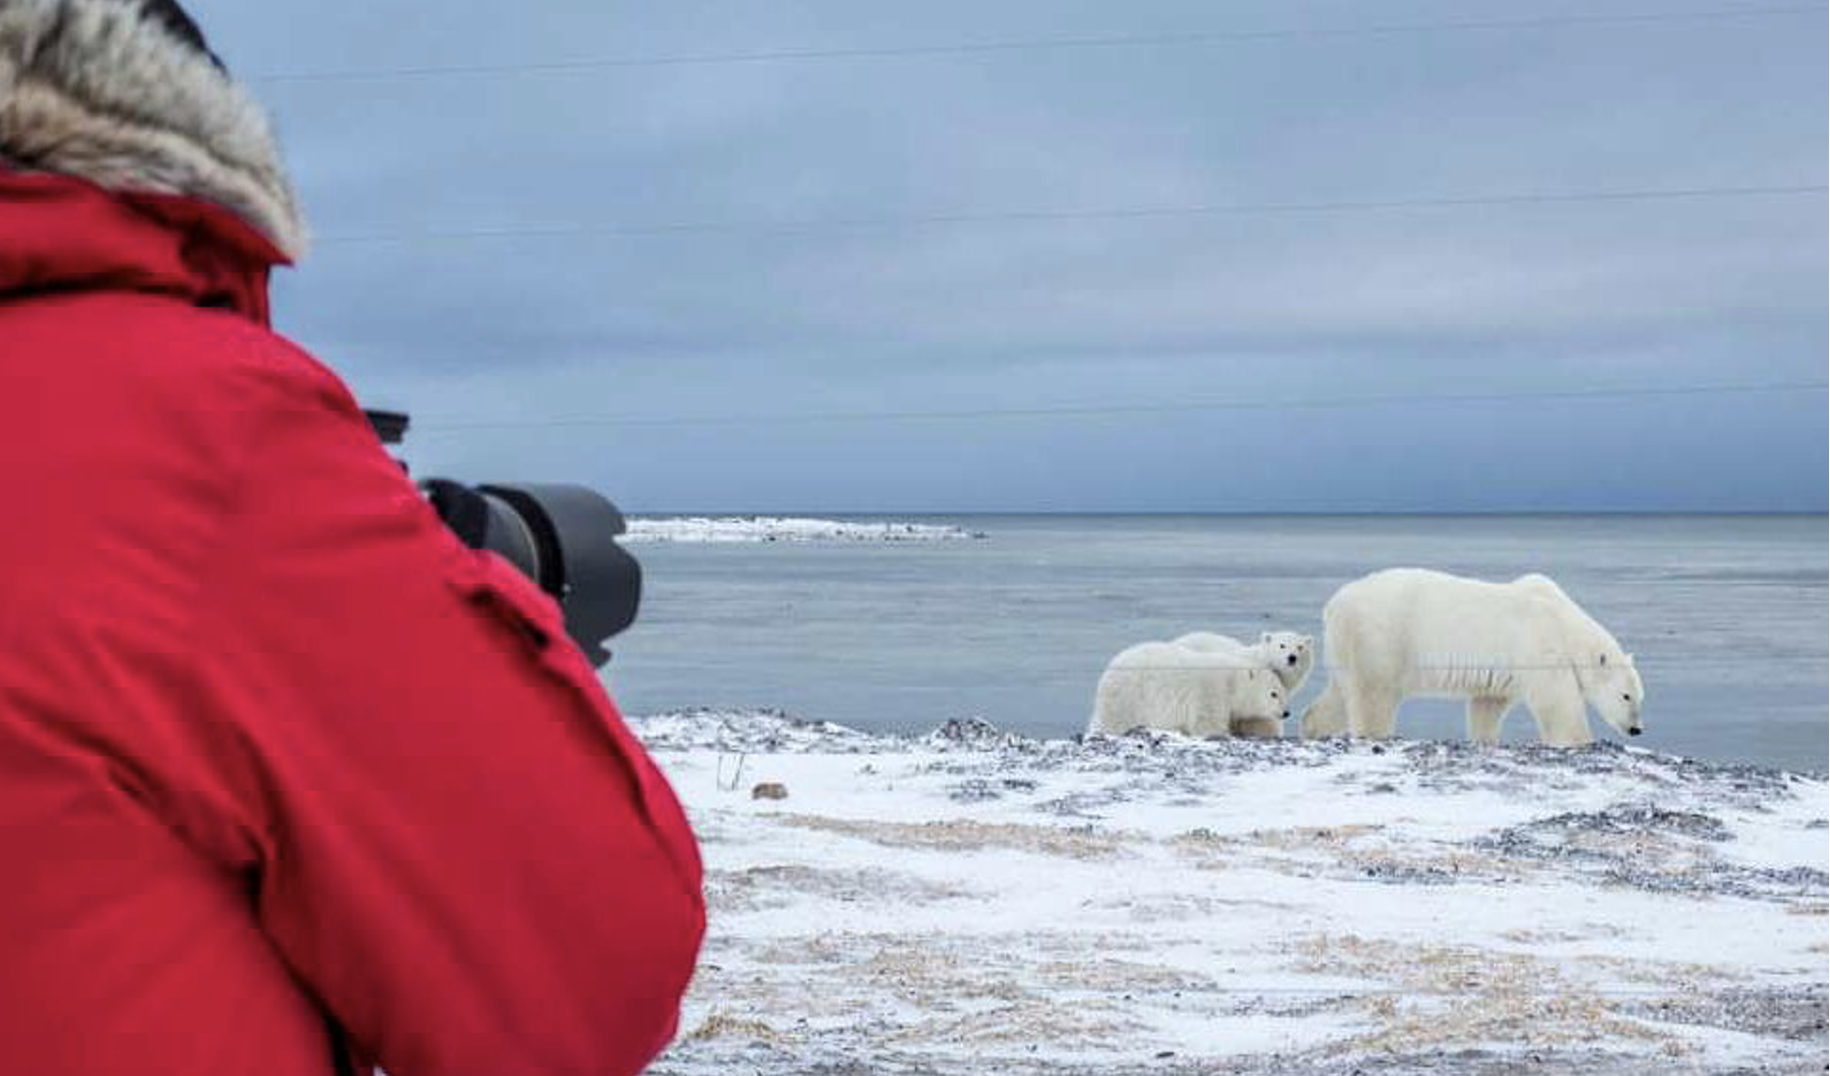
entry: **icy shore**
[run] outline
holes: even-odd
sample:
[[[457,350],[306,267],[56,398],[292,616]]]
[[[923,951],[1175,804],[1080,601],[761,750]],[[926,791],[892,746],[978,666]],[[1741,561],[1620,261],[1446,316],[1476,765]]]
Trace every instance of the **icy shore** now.
[[[963,721],[921,738],[878,736],[766,712],[693,711],[633,720],[687,804],[704,844],[712,926],[677,1044],[654,1067],[655,1074],[985,1074],[1822,1072],[1825,1057],[1827,790],[1824,778],[1714,765],[1607,745],[1574,752],[1429,743],[1194,742],[1168,736],[1036,742]],[[758,784],[778,784],[786,799],[753,798]]]
[[[968,540],[986,537],[954,526],[893,522],[875,522],[776,517],[686,517],[678,518],[630,518],[626,542],[726,543],[799,542],[926,542]]]

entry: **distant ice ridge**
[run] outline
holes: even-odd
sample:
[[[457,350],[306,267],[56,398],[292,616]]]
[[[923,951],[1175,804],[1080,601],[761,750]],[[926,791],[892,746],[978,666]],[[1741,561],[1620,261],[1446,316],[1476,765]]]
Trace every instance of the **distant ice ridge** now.
[[[625,540],[636,542],[726,543],[797,542],[929,542],[979,539],[986,535],[953,526],[886,521],[882,522],[848,521],[788,517],[736,516],[718,517],[631,518]]]
[[[698,709],[631,720],[685,802],[702,842],[713,927],[676,1044],[649,1070],[657,1076],[795,1075],[1054,1076],[1338,1076],[1375,1071],[1384,1076],[1598,1076],[1617,1073],[1822,1072],[1825,1043],[1826,779],[1687,759],[1602,742],[1582,750],[1424,742],[1195,741],[1165,733],[1036,740],[963,718],[925,735],[875,734],[770,710]]]

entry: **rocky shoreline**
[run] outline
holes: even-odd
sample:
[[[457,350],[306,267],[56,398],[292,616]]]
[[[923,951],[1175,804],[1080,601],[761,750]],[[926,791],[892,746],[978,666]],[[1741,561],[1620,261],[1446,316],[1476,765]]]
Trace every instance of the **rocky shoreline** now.
[[[1828,792],[1823,777],[1684,759],[1606,743],[1579,750],[1421,742],[1192,741],[1162,734],[1033,741],[974,721],[950,721],[926,736],[881,736],[774,712],[696,710],[632,721],[679,789],[704,840],[713,926],[679,1041],[655,1073],[1146,1073],[1823,1072]],[[751,798],[762,782],[778,785],[783,799]]]

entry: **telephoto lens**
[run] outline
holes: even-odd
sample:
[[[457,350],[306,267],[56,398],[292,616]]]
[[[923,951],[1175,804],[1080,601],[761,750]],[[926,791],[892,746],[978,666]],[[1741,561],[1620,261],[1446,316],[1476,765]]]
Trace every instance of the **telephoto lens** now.
[[[418,483],[445,524],[469,547],[492,551],[506,559],[559,603],[569,636],[599,668],[611,659],[604,642],[633,624],[639,609],[643,575],[638,561],[615,541],[628,530],[622,513],[609,500],[587,487],[568,484],[526,483],[472,485],[438,477]],[[369,420],[384,444],[399,445],[409,423],[406,415],[395,412],[368,412]]]

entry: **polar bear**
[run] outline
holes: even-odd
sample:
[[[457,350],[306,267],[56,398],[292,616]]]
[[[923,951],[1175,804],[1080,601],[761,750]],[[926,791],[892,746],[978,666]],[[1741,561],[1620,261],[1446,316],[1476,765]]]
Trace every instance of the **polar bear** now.
[[[1261,634],[1258,643],[1250,645],[1228,636],[1207,632],[1194,632],[1177,638],[1175,644],[1195,650],[1236,655],[1240,661],[1261,666],[1274,673],[1283,685],[1286,699],[1293,698],[1305,683],[1313,666],[1313,637],[1292,632],[1269,632]],[[1236,718],[1231,721],[1230,735],[1247,738],[1279,738],[1283,735],[1281,722],[1275,718]]]
[[[1493,743],[1509,709],[1522,702],[1533,714],[1543,743],[1568,747],[1592,741],[1585,705],[1623,734],[1641,735],[1644,686],[1631,658],[1609,632],[1586,613],[1550,578],[1531,574],[1507,583],[1493,583],[1419,569],[1393,569],[1372,574],[1342,587],[1324,607],[1325,645],[1331,672],[1326,691],[1301,718],[1301,735],[1313,738],[1344,733],[1384,739],[1394,732],[1398,705],[1408,697],[1466,698],[1469,738]]]
[[[1275,673],[1284,686],[1287,695],[1292,696],[1304,685],[1313,667],[1314,640],[1311,636],[1285,631],[1261,633],[1258,643],[1250,645],[1228,636],[1206,632],[1190,633],[1175,640],[1176,644],[1192,649],[1211,652],[1234,653]]]
[[[1227,737],[1235,721],[1278,721],[1289,716],[1288,698],[1280,680],[1268,671],[1240,662],[1235,655],[1194,650],[1169,642],[1147,642],[1128,648],[1113,658],[1099,681],[1090,732],[1121,733],[1140,726],[1202,737]]]

